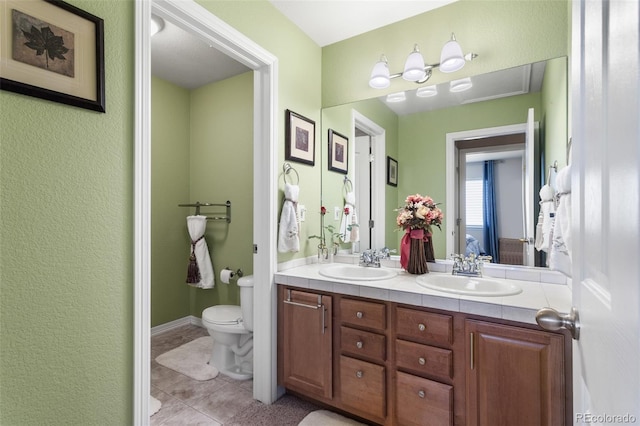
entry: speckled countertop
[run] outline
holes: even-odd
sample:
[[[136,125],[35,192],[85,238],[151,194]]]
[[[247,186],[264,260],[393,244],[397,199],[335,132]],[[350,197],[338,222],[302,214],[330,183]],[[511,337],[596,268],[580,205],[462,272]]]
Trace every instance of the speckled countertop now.
[[[416,276],[402,270],[397,259],[383,261],[383,267],[397,269],[397,275],[390,279],[374,281],[356,281],[328,278],[320,275],[319,270],[328,265],[315,263],[292,267],[277,272],[275,276],[276,283],[297,287],[419,306],[478,315],[531,324],[536,324],[535,317],[537,310],[544,307],[551,307],[562,313],[570,312],[571,305],[571,292],[566,279],[562,274],[542,268],[532,268],[512,267],[501,265],[485,265],[484,277],[501,280],[507,280],[520,286],[523,291],[516,295],[483,297],[453,294],[423,287],[416,282]],[[451,274],[451,262],[439,261],[428,265],[431,274]],[[337,256],[336,261],[340,263],[357,263],[357,258],[350,256]]]

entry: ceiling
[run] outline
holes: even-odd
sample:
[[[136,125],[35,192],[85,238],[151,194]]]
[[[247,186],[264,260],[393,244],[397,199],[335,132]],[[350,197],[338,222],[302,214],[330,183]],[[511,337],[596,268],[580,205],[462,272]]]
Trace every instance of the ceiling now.
[[[458,0],[269,0],[275,7],[321,47],[337,42],[451,3]],[[167,21],[162,30],[151,38],[151,60],[152,74],[186,89],[194,89],[250,70],[197,38]]]
[[[279,10],[320,46],[331,44],[445,5],[457,0],[306,0],[269,0]],[[151,38],[151,67],[153,75],[179,86],[190,90],[249,71],[247,67],[230,58],[205,42],[166,20],[163,29]],[[446,84],[438,86],[438,95],[430,98],[417,98],[414,91],[407,91],[407,101],[400,103],[387,103],[384,98],[379,98],[399,115],[425,111],[500,97],[537,91],[542,80],[540,70],[544,72],[544,65],[515,69],[474,77],[472,90],[456,94],[450,93]]]

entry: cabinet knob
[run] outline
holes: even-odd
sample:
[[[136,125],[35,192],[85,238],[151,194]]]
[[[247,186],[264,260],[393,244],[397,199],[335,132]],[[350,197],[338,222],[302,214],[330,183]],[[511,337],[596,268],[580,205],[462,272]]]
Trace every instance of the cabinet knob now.
[[[424,390],[420,390],[418,393],[418,396],[421,398],[425,398],[425,394]]]
[[[363,318],[364,315],[363,312],[359,311],[356,313],[356,317],[359,319]]]
[[[418,325],[418,329],[421,331],[425,331],[426,329],[426,325],[421,323]]]
[[[362,341],[358,341],[356,344],[356,346],[358,349],[362,349],[363,347],[363,343]]]
[[[356,373],[356,377],[358,378],[362,378],[363,376],[363,372],[359,370]]]
[[[421,365],[425,365],[426,363],[426,362],[425,358],[421,357],[418,359],[418,363]]]

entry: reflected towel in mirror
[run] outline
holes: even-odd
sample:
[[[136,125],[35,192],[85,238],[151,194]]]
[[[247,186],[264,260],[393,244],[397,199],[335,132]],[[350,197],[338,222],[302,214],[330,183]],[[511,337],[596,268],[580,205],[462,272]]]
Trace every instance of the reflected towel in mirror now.
[[[347,192],[345,195],[345,201],[341,223],[340,230],[341,239],[343,243],[355,242],[359,241],[359,231],[357,215],[355,204],[355,192]]]

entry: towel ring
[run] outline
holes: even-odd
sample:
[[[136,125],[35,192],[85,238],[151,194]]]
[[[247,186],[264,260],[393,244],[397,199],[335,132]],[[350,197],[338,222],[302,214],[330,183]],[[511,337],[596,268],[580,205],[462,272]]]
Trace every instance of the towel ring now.
[[[349,178],[345,176],[344,179],[344,188],[345,194],[348,192],[353,192],[353,183]]]
[[[292,167],[289,163],[284,163],[283,166],[283,178],[285,182],[286,183],[287,183],[286,178],[290,173],[292,171],[295,173],[297,180],[294,184],[293,180],[291,183],[296,185],[298,184],[300,180],[299,175],[296,169]]]

